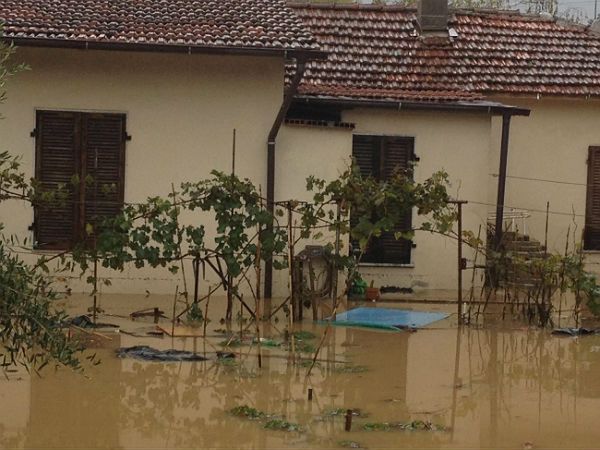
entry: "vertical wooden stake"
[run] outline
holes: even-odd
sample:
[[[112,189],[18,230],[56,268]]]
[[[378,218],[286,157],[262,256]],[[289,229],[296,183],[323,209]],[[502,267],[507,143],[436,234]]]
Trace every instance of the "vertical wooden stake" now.
[[[176,314],[176,309],[177,301],[179,293],[178,289],[178,285],[177,284],[176,289],[173,303],[172,320],[171,337],[175,336],[174,335],[175,328]]]
[[[181,255],[181,243],[179,240],[177,244],[179,259],[180,257],[180,265],[183,284],[184,290],[183,294],[185,299],[186,305],[188,305],[188,293],[184,262],[184,261]],[[173,183],[171,183],[172,192],[173,200],[173,205],[177,210],[177,215],[175,221],[176,227],[178,234],[180,230],[179,221],[179,212],[177,198],[175,188]]]
[[[352,425],[352,421],[353,411],[350,409],[349,408],[346,412],[345,419],[345,431],[350,433]]]
[[[548,239],[549,219],[549,208],[550,206],[549,201],[547,201],[546,210],[545,230],[544,250],[546,257],[548,254],[547,248],[548,244]]]
[[[199,295],[199,280],[200,272],[199,274],[200,264],[200,259],[199,254],[196,254],[193,260],[194,285],[194,296],[193,301],[194,303],[198,303]]]
[[[468,313],[467,320],[469,324],[471,321],[472,303],[474,299],[474,295],[475,287],[474,285],[476,273],[478,257],[479,253],[479,244],[481,235],[482,227],[480,223],[477,238],[477,245],[473,262],[473,267],[472,271],[471,284],[468,303]]]
[[[98,279],[97,281],[98,273],[98,259],[95,250],[94,261],[94,285],[93,290],[94,288],[93,305],[93,323],[96,324],[97,320],[97,285]],[[96,242],[96,238],[94,235],[94,242]],[[93,232],[96,233],[96,230]]]
[[[239,317],[240,333],[239,338],[241,343],[243,339],[243,294],[241,295],[240,308]]]
[[[207,298],[205,308],[204,318],[203,329],[203,337],[206,337],[206,331],[208,320],[208,311],[211,295],[211,287],[209,284]]]

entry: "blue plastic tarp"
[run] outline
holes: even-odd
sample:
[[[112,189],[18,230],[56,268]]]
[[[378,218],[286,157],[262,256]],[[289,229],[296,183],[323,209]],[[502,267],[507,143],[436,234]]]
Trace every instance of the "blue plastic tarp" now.
[[[345,326],[355,326],[397,330],[400,329],[424,327],[437,321],[447,318],[450,314],[438,312],[429,312],[384,308],[376,308],[361,307],[337,314],[335,319],[331,324]]]

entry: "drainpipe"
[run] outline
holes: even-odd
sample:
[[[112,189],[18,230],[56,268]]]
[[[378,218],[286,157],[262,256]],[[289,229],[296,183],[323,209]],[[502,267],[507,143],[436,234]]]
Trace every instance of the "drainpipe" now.
[[[494,242],[496,250],[499,250],[502,241],[503,227],[503,220],[506,182],[507,163],[508,155],[508,147],[511,115],[505,112],[502,116],[502,129],[500,155],[498,187],[496,207],[495,238]]]
[[[299,60],[298,58],[297,63],[296,71],[291,82],[285,90],[282,104],[276,117],[268,136],[267,153],[267,208],[269,212],[274,213],[275,169],[275,157],[276,139],[282,123],[295,95],[306,68],[306,60]],[[272,291],[273,271],[272,260],[267,260],[265,269],[264,290],[264,298],[272,298]]]

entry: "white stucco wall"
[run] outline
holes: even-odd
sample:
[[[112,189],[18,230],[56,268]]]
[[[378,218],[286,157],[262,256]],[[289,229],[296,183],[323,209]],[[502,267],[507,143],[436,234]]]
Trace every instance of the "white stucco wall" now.
[[[533,99],[513,98],[499,98],[504,103],[530,108],[532,113],[529,118],[514,117],[511,122],[505,205],[528,210],[532,216],[526,221],[527,234],[543,243],[545,234],[546,204],[550,203],[548,246],[551,251],[564,252],[568,229],[570,234],[570,248],[581,240],[585,219],[588,147],[600,144],[600,101],[580,99],[554,99],[548,98]],[[600,273],[600,254],[588,253],[589,269]],[[496,117],[493,121],[492,139],[500,141],[501,119]],[[491,158],[490,173],[498,174],[498,151]],[[490,190],[489,203],[496,203],[495,191]],[[495,188],[498,179],[490,177],[489,184]],[[553,180],[561,183],[556,183],[538,180]]]
[[[140,201],[151,195],[166,195],[171,189],[171,183],[204,179],[212,169],[230,171],[232,156],[232,130],[237,129],[236,173],[266,187],[266,149],[267,135],[282,101],[284,60],[280,58],[143,53],[21,48],[17,56],[28,64],[32,70],[17,75],[8,85],[8,100],[0,109],[4,117],[0,122],[1,148],[22,156],[23,169],[33,177],[35,140],[29,136],[35,125],[35,109],[118,112],[127,114],[127,131],[132,137],[126,148],[125,202]],[[172,292],[181,279],[163,270],[133,270],[111,275],[113,286],[103,290],[113,292]],[[7,226],[6,232],[31,237],[27,229],[33,221],[32,208],[12,202],[0,206],[0,214]],[[81,289],[82,283],[67,281],[75,291]],[[110,275],[102,269],[100,276]]]
[[[127,114],[127,131],[132,137],[126,148],[125,201],[140,201],[150,195],[168,194],[172,183],[205,178],[212,169],[231,170],[232,130],[237,129],[236,172],[266,189],[266,137],[281,103],[283,88],[283,60],[272,58],[115,52],[22,48],[17,55],[32,67],[8,82],[8,101],[0,107],[2,148],[21,156],[26,173],[33,176],[35,140],[29,136],[35,125],[35,109],[118,112]],[[452,181],[451,195],[471,202],[464,207],[464,228],[476,232],[481,224],[484,236],[486,219],[496,200],[497,171],[500,142],[500,119],[478,114],[355,109],[344,112],[343,121],[356,123],[356,130],[283,125],[276,142],[276,199],[307,199],[305,179],[310,174],[333,180],[350,162],[353,132],[415,137],[415,153],[421,158],[414,174],[420,182],[436,170],[446,169]],[[503,103],[532,108],[531,117],[512,119],[508,175],[557,180],[575,184],[559,184],[508,178],[506,204],[531,211],[528,227],[531,236],[543,241],[546,201],[550,201],[550,210],[561,213],[550,215],[549,247],[561,251],[568,226],[573,234],[573,210],[579,236],[585,212],[586,157],[589,145],[600,145],[600,101],[570,100],[499,98]],[[454,289],[456,285],[456,244],[453,240],[421,233],[416,235],[411,267],[363,267],[364,277],[380,286],[389,286],[436,289]],[[182,284],[181,276],[155,269],[129,269],[123,273],[99,273],[112,279],[113,287],[103,287],[104,292],[171,293],[176,283]],[[0,212],[8,233],[31,239],[32,208],[11,201],[0,205]],[[286,293],[287,278],[280,273],[275,276],[275,296]],[[63,282],[77,292],[84,287],[75,275]],[[600,268],[598,255],[591,255],[592,268]],[[212,226],[206,221],[210,240]],[[466,249],[465,256],[471,259],[473,255]],[[216,280],[209,278],[203,286]]]
[[[449,174],[452,185],[450,192],[453,198],[485,203],[487,199],[487,170],[490,148],[490,117],[484,114],[428,112],[358,109],[344,112],[343,121],[356,123],[355,133],[410,136],[415,138],[415,153],[420,159],[415,170],[416,181],[423,181],[435,171],[444,170]],[[416,246],[412,253],[412,263],[410,267],[396,267],[364,266],[361,272],[368,282],[374,279],[375,285],[419,289],[455,289],[457,276],[457,245],[455,240],[428,233],[418,232],[414,240]],[[480,224],[485,234],[487,209],[484,205],[472,203],[464,206],[463,228],[477,233]],[[464,256],[472,260],[473,254],[465,247]],[[417,226],[419,222],[415,212],[414,222]]]
[[[311,175],[330,181],[336,179],[351,162],[352,136],[352,129],[312,127],[293,125],[284,125],[277,139],[276,160],[276,179],[275,183],[276,201],[294,200],[311,201],[311,194],[306,191],[306,178]],[[275,295],[283,295],[287,292],[288,280],[287,271],[274,271],[274,282],[273,289]],[[297,251],[301,251],[305,245],[324,245],[335,241],[333,233],[323,230],[323,239],[311,239],[302,241],[297,247]]]

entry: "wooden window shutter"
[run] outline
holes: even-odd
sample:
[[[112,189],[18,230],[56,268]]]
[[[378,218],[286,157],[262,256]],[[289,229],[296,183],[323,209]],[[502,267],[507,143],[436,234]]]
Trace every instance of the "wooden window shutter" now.
[[[588,160],[588,174],[587,185],[586,210],[584,236],[584,249],[589,250],[600,250],[600,147],[589,147]]]
[[[414,154],[414,138],[364,135],[354,135],[353,140],[353,157],[360,168],[363,176],[373,176],[378,179],[384,180],[390,177],[398,170],[408,170]],[[384,233],[378,238],[372,238],[367,249],[361,261],[369,263],[410,264],[411,258],[412,242],[404,239],[397,240],[394,232],[411,230],[412,224],[412,212],[408,211],[402,224],[394,231]],[[356,219],[351,219],[352,226],[356,223]],[[359,245],[355,241],[354,246]]]
[[[384,169],[384,179],[388,179],[397,171],[403,171],[410,174],[411,162],[414,158],[414,138],[396,137],[384,137],[384,158],[385,162]]]
[[[84,166],[85,187],[83,197],[85,207],[81,219],[80,229],[83,233],[82,239],[89,239],[89,229],[97,230],[106,218],[114,216],[119,213],[123,205],[124,193],[124,178],[125,144],[126,131],[125,126],[125,116],[121,114],[85,114],[82,119],[82,159]]]
[[[412,177],[412,168],[411,163],[414,158],[414,139],[405,137],[385,137],[384,150],[385,158],[385,180],[398,171],[403,171],[407,176]],[[383,233],[380,239],[384,249],[382,259],[386,262],[395,262],[405,264],[409,264],[411,261],[412,241],[405,239],[396,239],[393,232]],[[407,211],[404,217],[403,223],[394,232],[408,231],[412,229],[412,211]]]
[[[354,159],[360,170],[363,177],[371,176],[378,177],[380,164],[379,157],[380,157],[379,153],[381,137],[369,135],[353,135],[353,145],[352,154]]]
[[[79,174],[78,156],[79,152],[79,117],[76,113],[62,112],[38,111],[36,118],[37,139],[36,144],[36,178],[41,184],[42,190],[56,190],[60,185],[64,185],[68,193],[66,201],[56,205],[47,205],[35,207],[35,239],[39,249],[66,249],[71,246],[75,238],[75,219],[78,213],[77,205],[74,201],[75,189],[72,182],[75,175]]]

